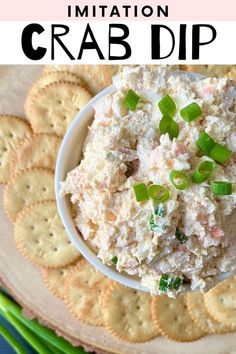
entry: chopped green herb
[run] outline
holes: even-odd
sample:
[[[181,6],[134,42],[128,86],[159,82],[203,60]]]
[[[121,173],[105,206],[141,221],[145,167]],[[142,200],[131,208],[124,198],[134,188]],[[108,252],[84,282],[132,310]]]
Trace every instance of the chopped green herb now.
[[[166,292],[171,289],[178,290],[180,286],[181,286],[183,282],[182,277],[181,279],[178,275],[176,278],[171,278],[168,274],[164,274],[160,277],[159,284],[159,290]]]
[[[175,279],[172,279],[171,286],[173,288],[176,290],[178,290],[180,286],[181,286],[183,282],[182,277],[181,279],[178,275]]]
[[[188,122],[189,123],[199,117],[202,113],[200,106],[195,102],[192,103],[180,110],[180,114],[184,121]]]
[[[167,292],[169,289],[169,285],[170,287],[171,280],[168,274],[163,274],[160,279],[159,282],[159,290],[164,291],[162,292]]]
[[[118,260],[118,257],[117,256],[113,256],[111,260],[114,265],[116,265]]]
[[[159,205],[157,208],[156,213],[159,217],[165,217],[166,213],[166,211],[163,205]]]
[[[177,227],[175,233],[176,238],[180,241],[181,245],[182,244],[186,243],[188,239],[186,235],[184,235],[186,234],[182,232],[179,227]]]
[[[170,198],[170,194],[168,188],[167,188],[163,186],[152,184],[154,185],[149,186],[148,189],[148,193],[151,199],[152,199],[157,202],[162,203],[166,201]]]
[[[182,171],[178,170],[173,170],[170,174],[170,176],[169,176],[172,183],[176,189],[183,190],[187,189],[189,186],[189,180],[187,174]]]
[[[124,104],[128,109],[133,111],[136,110],[137,106],[137,104],[138,104],[140,100],[140,96],[137,95],[134,91],[130,89],[127,94],[124,100]]]
[[[145,183],[139,183],[141,184],[134,185],[133,188],[135,193],[136,199],[138,202],[145,201],[149,199],[149,194],[146,186]]]
[[[174,115],[176,112],[176,105],[174,101],[171,97],[172,96],[166,95],[159,101],[158,106],[160,110],[163,115],[167,114],[168,115]]]
[[[212,193],[215,195],[231,195],[232,193],[232,183],[225,181],[213,181],[211,185]]]
[[[173,139],[178,137],[179,133],[179,126],[177,122],[170,116],[166,115],[164,115],[161,120],[159,124],[159,128],[161,135],[164,134],[168,133],[170,140],[174,140]]]
[[[218,143],[215,143],[215,144],[211,151],[209,156],[216,161],[223,164],[225,162],[231,157],[232,151],[222,145]]]

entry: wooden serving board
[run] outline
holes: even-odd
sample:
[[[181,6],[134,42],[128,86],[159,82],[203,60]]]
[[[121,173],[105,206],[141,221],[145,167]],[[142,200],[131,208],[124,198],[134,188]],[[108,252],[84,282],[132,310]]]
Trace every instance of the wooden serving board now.
[[[191,343],[177,343],[160,337],[145,343],[134,344],[122,341],[109,334],[105,328],[90,326],[74,319],[69,313],[63,302],[52,295],[44,284],[41,275],[40,269],[32,265],[19,254],[15,246],[13,236],[13,227],[5,215],[2,204],[2,198],[3,188],[1,185],[0,193],[0,281],[16,299],[22,306],[26,315],[33,318],[34,317],[38,319],[49,327],[54,329],[61,335],[77,346],[81,344],[88,350],[94,350],[98,353],[150,354],[207,354],[211,353],[216,354],[232,354],[236,352],[236,333],[226,334],[228,335],[207,336],[198,341]],[[29,88],[42,69],[42,67],[36,66],[0,66],[0,113],[23,115],[23,103],[27,92]]]

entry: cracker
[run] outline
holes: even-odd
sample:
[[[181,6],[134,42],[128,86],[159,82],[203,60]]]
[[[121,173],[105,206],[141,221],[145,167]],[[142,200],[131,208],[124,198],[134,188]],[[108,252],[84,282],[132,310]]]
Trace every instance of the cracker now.
[[[13,223],[16,219],[18,214],[23,208],[40,201],[49,200],[53,200],[55,196],[54,189],[54,174],[52,170],[40,168],[34,168],[32,169],[27,169],[22,171],[12,179],[10,181],[5,189],[4,194],[4,207],[7,214]]]
[[[151,298],[150,294],[122,286],[118,284],[110,286],[105,295],[103,306],[105,325],[109,332],[121,339],[131,342],[144,342],[156,337],[159,333],[152,319],[151,312]]]
[[[25,101],[25,106],[24,104],[26,116],[29,116],[29,113],[30,105],[34,96],[38,94],[38,90],[52,83],[54,83],[60,81],[64,81],[77,84],[78,85],[82,85],[83,87],[83,82],[76,74],[65,71],[56,71],[52,72],[49,72],[42,75],[33,85],[29,91]]]
[[[217,321],[222,323],[227,326],[233,330],[236,330],[236,275],[226,279],[207,292],[204,296],[204,300],[207,310],[213,318]]]
[[[101,305],[105,290],[110,281],[110,280],[97,270],[85,260],[80,261],[70,275],[66,283],[65,289],[64,298],[69,310],[74,317],[88,324],[99,326],[104,324],[102,307]]]
[[[30,127],[26,121],[20,118],[14,116],[8,115],[0,115],[0,183],[6,184],[9,178],[10,168],[10,159],[11,151],[15,150],[16,146],[19,144],[20,140],[30,136],[32,131]]]
[[[188,310],[189,313],[192,319],[196,324],[199,327],[205,332],[210,334],[215,333],[219,334],[226,333],[230,331],[228,327],[223,324],[216,321],[214,319],[207,311],[204,302],[203,294],[199,292],[190,292],[186,294],[186,302]]]
[[[199,73],[208,77],[227,77],[232,67],[231,65],[186,65],[181,68],[188,71],[196,72]]]
[[[65,297],[65,286],[66,282],[70,276],[76,264],[72,264],[71,266],[60,268],[55,269],[43,268],[42,271],[42,276],[45,283],[48,288],[51,292],[53,294],[59,298],[63,300]]]
[[[45,168],[54,169],[58,152],[61,142],[61,138],[54,135],[46,134],[34,134],[31,139],[26,139],[20,143],[15,151],[11,154],[10,163],[10,172],[12,177],[21,170],[34,167],[41,167]]]
[[[43,88],[39,89],[37,94],[31,98],[31,102],[29,102],[28,116],[27,117],[31,124],[32,128],[35,133],[46,133],[55,134],[62,137],[71,123],[80,110],[88,103],[92,96],[88,91],[81,86],[73,83],[65,82],[61,81],[47,85]]]
[[[15,225],[14,234],[17,247],[23,256],[24,256],[33,263],[40,266],[51,268],[64,267],[73,263],[80,257],[80,254],[72,244],[68,237],[63,225],[58,214],[55,201],[47,201],[34,204],[29,207],[24,208],[17,218]]]
[[[166,295],[156,296],[152,301],[152,313],[153,319],[160,332],[163,336],[176,341],[181,342],[189,342],[194,341],[203,337],[206,333],[196,325],[189,315],[185,302],[186,296],[185,294],[181,294],[174,298],[170,298]]]
[[[77,75],[83,80],[92,94],[96,94],[108,86],[112,84],[112,76],[116,74],[118,70],[119,66],[115,65],[85,65],[79,64],[81,65],[47,65],[44,69],[44,73],[48,73],[52,71],[68,71]]]

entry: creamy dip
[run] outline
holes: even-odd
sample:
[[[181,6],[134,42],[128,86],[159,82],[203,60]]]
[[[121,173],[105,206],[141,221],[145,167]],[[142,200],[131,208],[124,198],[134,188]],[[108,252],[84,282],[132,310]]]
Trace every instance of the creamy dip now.
[[[97,251],[97,256],[104,263],[128,274],[139,276],[143,285],[153,294],[167,293],[171,297],[184,289],[187,280],[193,290],[204,290],[212,281],[213,276],[226,271],[234,271],[236,263],[236,235],[229,235],[225,230],[225,222],[236,206],[236,194],[234,184],[236,180],[236,125],[235,102],[235,82],[222,78],[208,78],[197,80],[192,76],[186,76],[178,72],[172,72],[166,67],[126,66],[113,80],[116,91],[98,101],[95,106],[95,116],[84,145],[82,159],[79,165],[67,175],[66,181],[62,182],[62,195],[70,194],[72,203],[76,205],[76,214],[75,223],[87,243]],[[192,183],[191,176],[202,161],[214,161],[208,156],[200,152],[196,143],[203,130],[215,141],[228,149],[233,153],[223,165],[215,161],[215,167],[209,178],[201,184]],[[161,135],[159,125],[163,116],[157,103],[168,94],[173,99],[177,108],[173,118],[179,127],[178,137],[171,140],[168,133]],[[153,184],[163,186],[169,191],[169,199],[161,204],[151,198],[138,203],[133,187],[143,182],[147,187]],[[181,116],[180,110],[194,102],[201,108],[201,115],[188,124]],[[190,183],[184,191],[176,188],[170,180],[171,171],[183,171]],[[211,184],[215,181],[226,181],[232,184],[232,194],[216,196],[212,193]],[[129,110],[124,103],[125,97],[131,88],[140,98],[135,110]]]

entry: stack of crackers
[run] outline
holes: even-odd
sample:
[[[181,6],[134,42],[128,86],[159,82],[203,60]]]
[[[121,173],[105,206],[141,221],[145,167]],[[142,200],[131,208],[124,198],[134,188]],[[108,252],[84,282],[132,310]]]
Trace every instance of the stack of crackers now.
[[[8,115],[0,115],[0,183],[5,184],[4,199],[4,207],[7,215],[14,225],[14,235],[17,248],[22,255],[41,269],[44,282],[53,294],[65,302],[71,314],[80,321],[92,326],[103,326],[114,336],[130,342],[146,342],[160,335],[179,342],[190,342],[212,333],[226,333],[236,330],[236,277],[232,277],[222,282],[205,294],[197,293],[180,294],[177,298],[171,299],[165,295],[153,297],[149,294],[125,287],[112,281],[99,272],[85,260],[70,242],[57,212],[54,191],[54,172],[57,155],[62,139],[68,127],[80,109],[99,91],[111,84],[112,76],[118,69],[114,66],[102,66],[77,65],[73,66],[46,66],[40,78],[34,83],[27,96],[25,103],[26,119]],[[201,66],[195,69],[205,74],[223,75],[234,78],[235,68]]]

